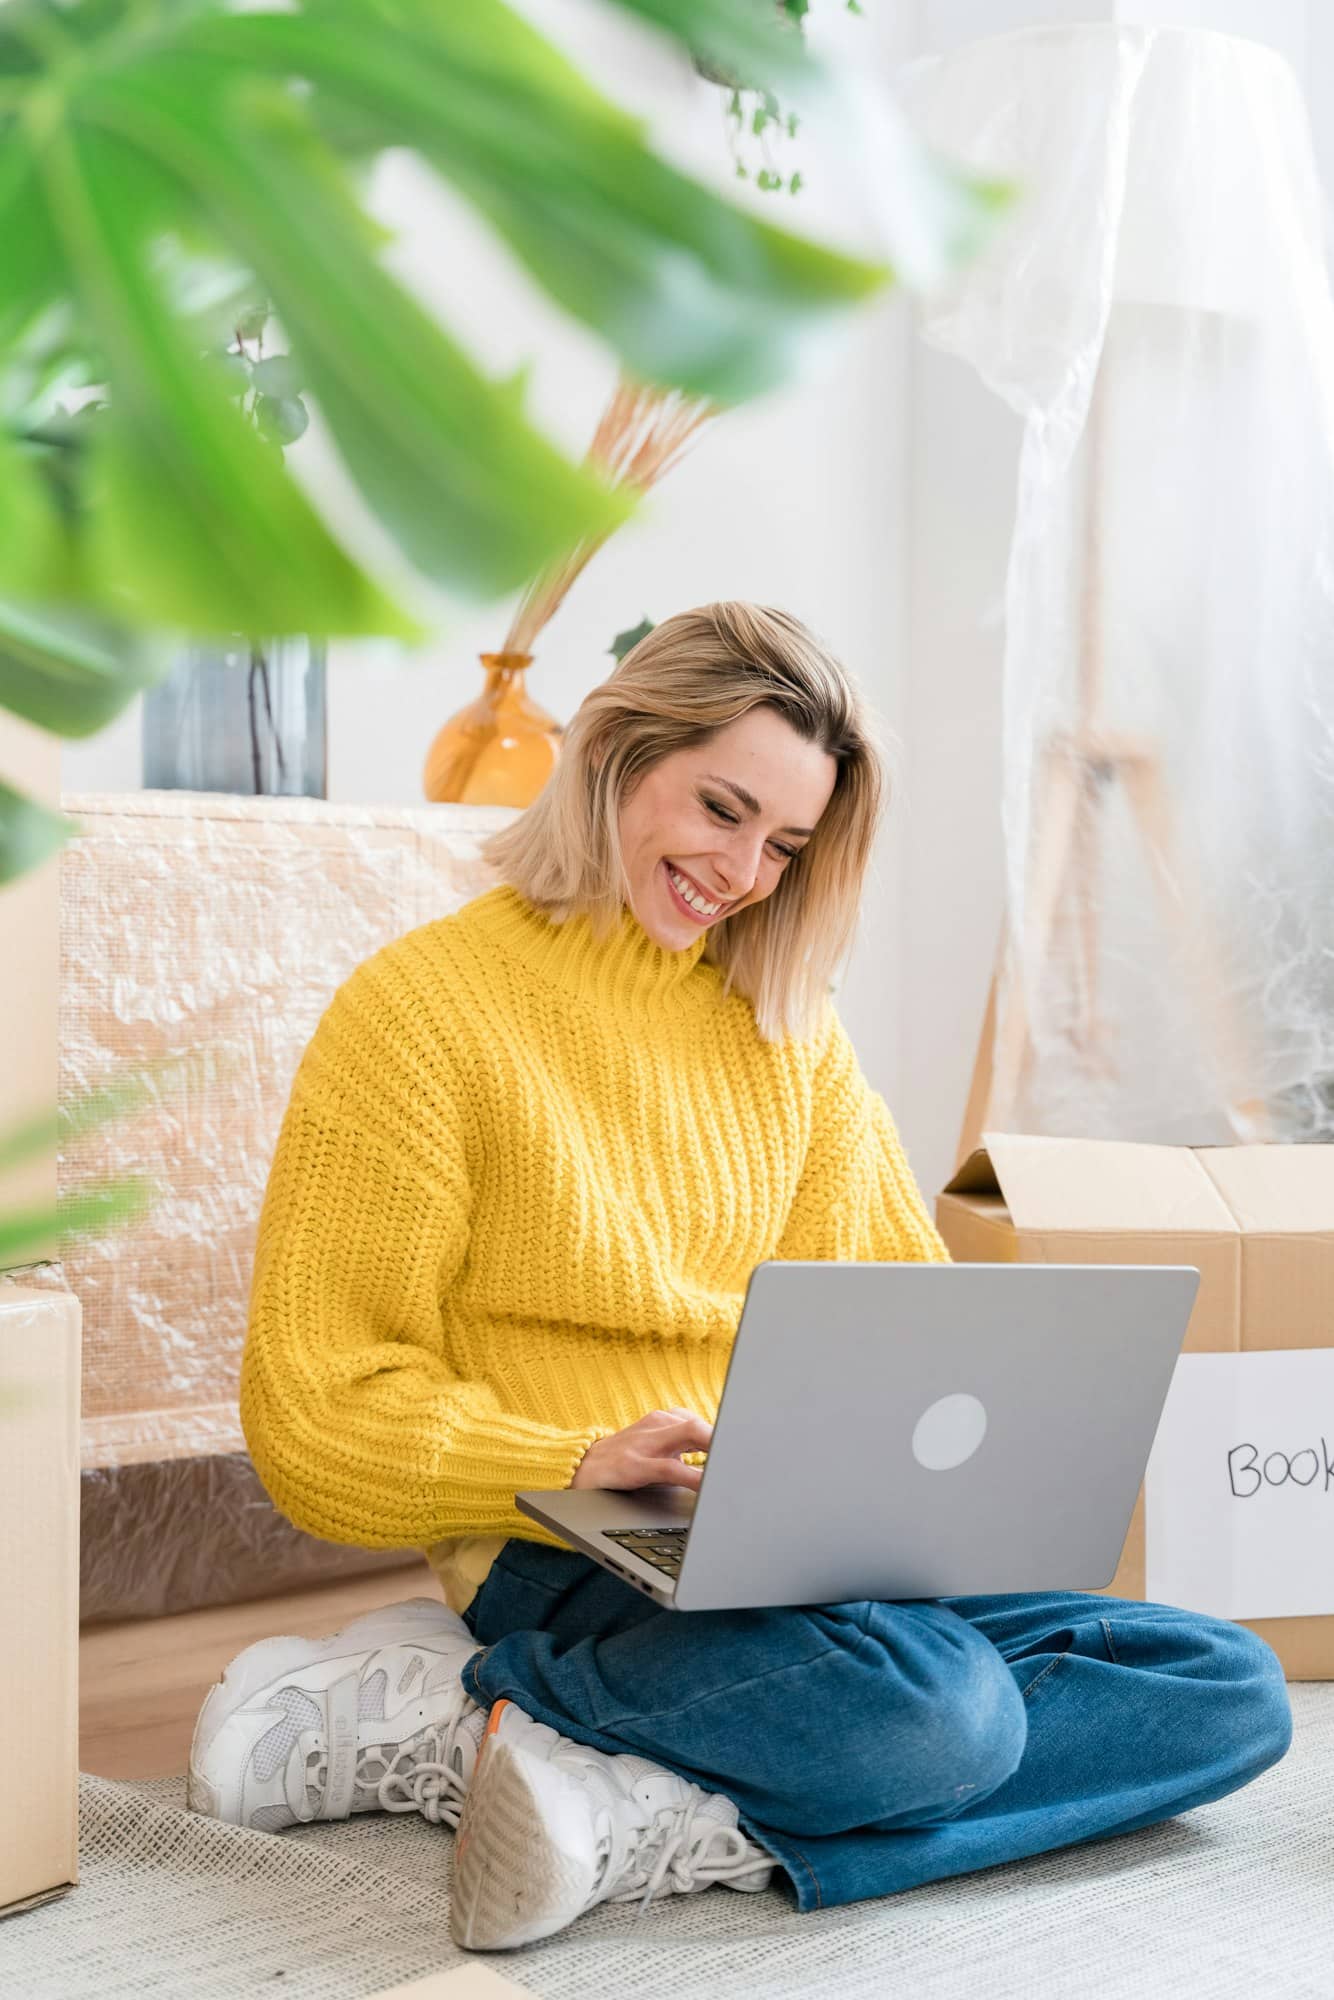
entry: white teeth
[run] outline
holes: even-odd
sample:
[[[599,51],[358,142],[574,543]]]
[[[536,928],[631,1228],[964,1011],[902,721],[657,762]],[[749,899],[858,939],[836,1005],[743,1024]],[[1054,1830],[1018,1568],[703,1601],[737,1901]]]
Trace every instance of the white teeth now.
[[[668,864],[669,877],[683,898],[699,913],[708,916],[715,914],[722,908],[722,903],[707,902],[677,871]]]

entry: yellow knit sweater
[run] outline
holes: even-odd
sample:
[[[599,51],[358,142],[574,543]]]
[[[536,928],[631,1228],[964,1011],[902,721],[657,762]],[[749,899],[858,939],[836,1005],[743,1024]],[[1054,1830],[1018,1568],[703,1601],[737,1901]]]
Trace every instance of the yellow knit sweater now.
[[[460,1610],[505,1536],[560,1543],[513,1506],[516,1489],[567,1486],[588,1444],[659,1406],[687,1406],[713,1419],[750,1270],[763,1259],[934,1260],[949,1256],[925,1209],[883,1098],[870,1090],[832,1005],[813,1037],[762,1041],[748,1000],[722,995],[723,973],[703,959],[704,936],[677,953],[656,945],[626,908],[612,937],[598,944],[584,915],[556,925],[507,884],[381,948],[338,989],[302,1058],[282,1125],[261,1215],[241,1381],[241,1419],[254,1462],[277,1507],[311,1534],[368,1548],[423,1547]]]

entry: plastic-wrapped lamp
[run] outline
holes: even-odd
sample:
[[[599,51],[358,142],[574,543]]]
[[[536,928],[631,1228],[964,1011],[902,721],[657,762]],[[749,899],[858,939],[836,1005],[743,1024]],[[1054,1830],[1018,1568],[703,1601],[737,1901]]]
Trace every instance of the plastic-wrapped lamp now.
[[[1023,192],[995,240],[923,309],[925,338],[968,362],[1025,422],[1006,586],[1002,786],[1007,918],[959,1147],[964,1155],[986,1129],[1198,1145],[1334,1136],[1334,580],[1334,313],[1323,250],[1322,203],[1306,106],[1292,68],[1260,44],[1207,31],[1103,24],[1032,29],[977,41],[910,71],[908,105],[927,140],[974,170],[1011,180]]]

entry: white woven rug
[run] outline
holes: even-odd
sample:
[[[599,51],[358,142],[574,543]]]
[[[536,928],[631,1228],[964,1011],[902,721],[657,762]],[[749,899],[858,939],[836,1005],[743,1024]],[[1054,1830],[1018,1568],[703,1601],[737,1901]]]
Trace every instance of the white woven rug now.
[[[720,1888],[656,1904],[642,1917],[629,1905],[600,1908],[551,1942],[487,1961],[543,2000],[678,2000],[692,1990],[713,2000],[825,2000],[836,1993],[851,2000],[971,2000],[983,1988],[990,2000],[1087,1993],[1104,2000],[1144,2000],[1170,1992],[1201,2000],[1334,2000],[1334,1683],[1292,1687],[1297,1738],[1285,1761],[1235,1796],[1148,1830],[861,1904],[801,1916],[778,1891],[747,1897]],[[83,1779],[83,1885],[65,1899],[0,1924],[0,1993],[16,2000],[222,2000],[267,1993],[294,2000],[353,2000],[461,1961],[446,1928],[453,1839],[414,1815],[375,1815],[277,1837],[244,1832],[184,1813],[182,1779],[135,1784]]]

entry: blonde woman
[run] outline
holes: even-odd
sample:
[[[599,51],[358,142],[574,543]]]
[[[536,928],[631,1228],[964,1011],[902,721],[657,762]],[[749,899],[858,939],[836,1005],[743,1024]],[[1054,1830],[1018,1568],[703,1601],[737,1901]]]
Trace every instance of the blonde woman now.
[[[761,1259],[944,1260],[885,1102],[867,1086],[828,990],[851,939],[882,800],[882,766],[861,698],[836,660],[790,615],[724,602],[671,618],[648,635],[578,710],[558,769],[536,804],[488,844],[500,885],[380,950],[339,988],[301,1062],[273,1162],[257,1245],[241,1409],[253,1459],[278,1507],[312,1534],[365,1547],[427,1549],[446,1597],[388,1606],[324,1641],[270,1638],[235,1659],[201,1711],[188,1781],[194,1808],[269,1830],[369,1809],[414,1810],[458,1830],[452,1925],[457,1943],[493,1951],[552,1935],[597,1903],[703,1889],[784,1887],[802,1911],[863,1898],[1158,1821],[1239,1788],[1285,1753],[1291,1716],[1274,1652],[1244,1628],[1159,1605],[1067,1593],[688,1614],[668,1613],[515,1511],[521,1488],[697,1486],[747,1278]],[[800,1410],[781,1448],[801,1459]]]

